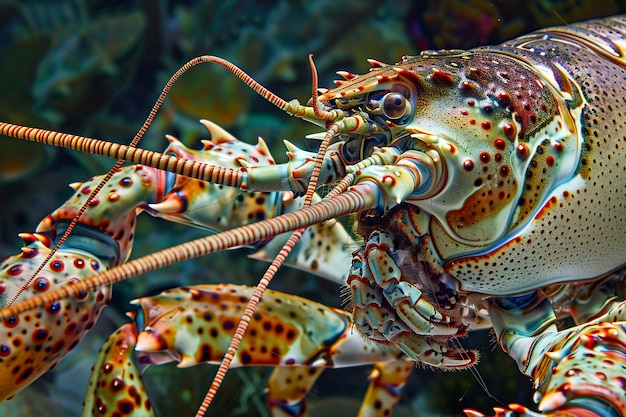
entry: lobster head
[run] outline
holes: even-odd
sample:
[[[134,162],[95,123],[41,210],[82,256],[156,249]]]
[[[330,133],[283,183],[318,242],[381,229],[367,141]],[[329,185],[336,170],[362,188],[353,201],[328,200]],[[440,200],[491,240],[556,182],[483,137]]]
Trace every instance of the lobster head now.
[[[347,80],[338,82],[338,87],[323,94],[319,99],[326,107],[366,113],[374,123],[387,129],[386,134],[348,136],[346,140],[346,160],[368,157],[374,145],[397,147],[402,151],[413,150],[438,153],[435,159],[444,178],[443,184],[436,193],[425,196],[414,194],[406,201],[420,207],[420,218],[414,221],[419,236],[429,235],[430,253],[441,266],[455,259],[483,254],[519,240],[518,236],[553,199],[560,186],[576,177],[583,138],[575,122],[580,115],[584,100],[576,86],[556,64],[539,69],[511,55],[497,54],[486,50],[427,52],[415,57],[406,57],[394,66],[371,61],[375,68],[363,76],[341,73]]]

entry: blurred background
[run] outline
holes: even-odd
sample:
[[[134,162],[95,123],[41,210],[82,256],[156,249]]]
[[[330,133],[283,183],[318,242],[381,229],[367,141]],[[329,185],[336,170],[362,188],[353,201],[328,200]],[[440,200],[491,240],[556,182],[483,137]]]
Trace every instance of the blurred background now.
[[[0,120],[127,143],[143,122],[166,80],[187,60],[207,53],[229,59],[282,98],[307,101],[311,93],[308,53],[314,54],[322,86],[331,87],[337,69],[363,74],[368,68],[367,57],[390,63],[425,49],[468,48],[497,43],[542,27],[616,14],[626,10],[626,0],[559,0],[468,0],[378,1],[338,2],[333,0],[223,1],[110,0],[0,1]],[[161,151],[166,145],[164,134],[174,134],[191,147],[199,147],[199,140],[208,136],[197,120],[205,117],[223,126],[240,139],[254,143],[259,135],[268,142],[277,161],[285,161],[283,138],[306,148],[305,135],[320,129],[279,112],[223,68],[203,64],[181,77],[139,146]],[[71,355],[37,383],[0,406],[0,416],[52,415],[80,416],[81,403],[89,369],[104,338],[122,322],[130,299],[182,284],[205,282],[230,282],[254,285],[266,267],[261,262],[231,262],[245,258],[245,249],[186,263],[116,286],[112,306],[106,310],[98,326]],[[37,223],[72,194],[67,184],[106,172],[115,161],[0,137],[0,244],[0,258],[19,252],[18,232],[34,230]],[[492,406],[514,402],[532,405],[530,381],[518,373],[515,364],[495,346],[488,332],[477,332],[461,342],[465,347],[481,350],[478,378],[469,372],[415,371],[393,416],[458,416],[466,406],[488,412]],[[183,370],[169,365],[147,369],[145,378],[160,416],[194,414],[211,381],[216,367],[204,366]],[[323,373],[311,396],[312,415],[354,416],[366,388],[367,366]],[[231,372],[209,415],[264,416],[263,389],[271,368],[249,368]],[[206,234],[142,215],[138,228],[134,257]],[[342,304],[339,287],[284,268],[272,286],[335,306]]]

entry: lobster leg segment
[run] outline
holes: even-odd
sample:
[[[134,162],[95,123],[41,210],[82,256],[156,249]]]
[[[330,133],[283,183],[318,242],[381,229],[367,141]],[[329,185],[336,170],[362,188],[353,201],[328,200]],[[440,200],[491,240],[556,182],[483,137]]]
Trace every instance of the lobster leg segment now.
[[[444,317],[431,303],[424,299],[422,292],[416,287],[407,282],[401,280],[401,271],[392,257],[390,253],[394,248],[391,236],[386,233],[378,233],[374,232],[370,237],[365,249],[365,253],[375,282],[382,290],[386,301],[393,306],[401,319],[417,334],[442,335],[455,335],[459,329],[452,329],[446,325],[451,321],[449,317]]]
[[[93,325],[110,298],[110,288],[105,286],[91,292],[81,291],[74,296],[46,303],[40,311],[28,311],[7,317],[0,324],[0,401],[9,398],[31,383],[41,375],[55,366],[62,357],[74,348]],[[19,301],[37,294],[44,294],[69,282],[75,282],[105,270],[105,263],[95,257],[80,251],[62,249],[57,251],[48,264],[17,299]],[[7,303],[24,285],[50,252],[52,241],[44,235],[24,233],[20,235],[24,240],[25,246],[20,254],[6,259],[0,266],[0,306],[4,307]]]
[[[400,394],[404,386],[407,382],[415,366],[413,361],[405,359],[403,360],[374,364],[373,368],[370,374],[370,384],[357,417],[383,417],[391,415],[399,400]]]
[[[279,367],[274,370],[268,386],[268,404],[273,417],[303,417],[308,416],[308,405],[303,401],[324,368],[306,367]],[[373,368],[370,374],[370,383],[358,414],[359,417],[385,417],[391,415],[400,398],[401,391],[407,382],[415,366],[415,361],[406,358],[400,360],[373,364]]]
[[[305,398],[310,391],[320,375],[324,370],[324,368],[308,367],[297,367],[279,367],[275,368],[268,383],[268,395],[267,399],[268,407],[272,417],[309,417],[308,408]]]
[[[259,365],[278,365],[269,382],[268,393],[268,404],[273,416],[306,416],[308,412],[305,397],[325,367],[353,366],[368,363],[379,362],[372,374],[369,390],[359,415],[369,417],[388,415],[398,402],[399,395],[415,364],[392,346],[373,345],[352,331],[349,314],[298,297],[266,290],[232,366]],[[167,291],[157,296],[137,299],[144,312],[146,324],[138,339],[137,349],[143,364],[154,364],[177,360],[180,366],[190,366],[202,362],[218,363],[225,352],[236,322],[254,289],[235,285],[200,285]]]
[[[122,169],[113,175],[111,179],[91,201],[79,221],[77,227],[64,246],[86,251],[109,261],[109,267],[126,262],[131,253],[137,214],[150,203],[154,203],[162,198],[171,180],[165,172],[139,165],[135,165]],[[76,192],[64,204],[42,220],[37,227],[38,232],[49,232],[54,236],[60,234],[84,204],[91,192],[100,182],[103,176],[97,176],[83,183],[74,183],[70,185]]]
[[[401,355],[397,349],[371,344],[352,331],[350,317],[344,312],[298,297],[267,290],[251,322],[233,362],[233,366],[253,365],[337,367],[392,360]],[[218,363],[224,355],[241,314],[254,288],[231,285],[199,285],[170,290],[154,297],[145,297],[135,301],[141,306],[146,317],[144,330],[139,334],[137,348],[140,353],[140,362],[150,364],[178,361],[180,367],[190,366],[203,362]]]
[[[279,191],[285,184],[278,186],[272,191],[245,191],[177,175],[175,182],[161,202],[149,205],[148,213],[172,221],[219,231],[274,217],[282,213],[296,211],[303,206],[303,199],[294,198],[294,193],[290,191]],[[255,171],[266,169],[265,174],[280,183],[294,170],[307,170],[309,177],[313,162],[301,161],[303,165],[299,168],[293,166],[295,159],[313,160],[311,156],[302,156],[309,154],[292,146],[289,151],[290,161],[277,166],[264,142],[260,137],[257,145],[251,145],[237,139],[220,127],[209,121],[201,120],[202,124],[208,129],[211,139],[202,141],[203,149],[193,150],[186,147],[174,137],[168,136],[170,144],[165,153],[172,153],[180,157],[208,164],[239,169],[246,166],[252,179]],[[348,248],[354,242],[341,223],[332,220],[324,223],[312,225],[287,259],[287,264],[342,284],[346,281],[344,273],[348,266],[349,256]],[[274,258],[288,238],[288,234],[281,234],[256,245],[259,250],[251,257],[268,261]],[[316,195],[313,202],[319,202],[320,198]],[[346,269],[337,268],[345,263]],[[273,169],[277,172],[266,172]]]
[[[134,364],[132,356],[136,342],[137,332],[134,323],[127,323],[121,327],[106,340],[93,367],[83,407],[83,417],[94,416],[114,416],[131,415],[135,417],[155,417],[154,411],[146,392],[139,372]]]
[[[532,377],[537,391],[536,396],[539,402],[539,410],[543,415],[602,416],[621,416],[626,414],[626,399],[623,394],[626,383],[623,372],[626,367],[626,330],[623,303],[618,303],[605,315],[596,320],[596,324],[584,324],[561,331],[556,330],[552,308],[547,299],[537,293],[505,300],[495,300],[490,307],[490,313],[500,344],[513,358],[523,372]],[[608,319],[615,321],[602,321]]]
[[[434,366],[448,368],[468,367],[476,361],[475,353],[461,351],[447,343],[449,339],[464,334],[465,326],[455,321],[455,318],[439,311],[431,302],[426,299],[416,282],[410,282],[392,256],[395,250],[392,238],[388,234],[376,231],[372,233],[364,249],[355,253],[348,282],[352,294],[355,324],[364,335],[379,343],[391,343],[397,346],[406,354],[415,360]]]

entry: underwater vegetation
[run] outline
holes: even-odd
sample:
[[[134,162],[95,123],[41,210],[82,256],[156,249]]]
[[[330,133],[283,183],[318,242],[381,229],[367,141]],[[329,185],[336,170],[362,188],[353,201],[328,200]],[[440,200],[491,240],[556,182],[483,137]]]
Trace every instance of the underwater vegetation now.
[[[497,43],[537,28],[613,14],[626,11],[626,1],[559,0],[530,2],[517,0],[360,1],[347,3],[329,0],[291,1],[145,1],[63,0],[55,1],[0,1],[0,120],[127,143],[144,119],[166,80],[187,60],[197,55],[212,54],[231,60],[283,98],[306,101],[311,91],[307,54],[314,54],[321,85],[330,87],[338,69],[359,73],[367,71],[367,57],[390,63],[424,49],[461,48]],[[165,133],[180,137],[189,147],[198,146],[206,131],[196,120],[205,117],[230,130],[236,137],[253,143],[261,135],[277,157],[284,155],[283,138],[305,146],[305,136],[316,128],[282,114],[221,67],[203,65],[190,71],[176,85],[140,146],[157,150],[165,148]],[[224,253],[163,270],[148,277],[139,277],[115,287],[114,302],[89,336],[55,370],[11,401],[0,404],[0,415],[47,415],[52,405],[68,416],[80,415],[84,385],[72,382],[87,376],[95,355],[105,337],[123,320],[130,299],[179,285],[204,282],[219,283],[239,276],[238,283],[253,285],[263,273],[265,265],[255,261],[233,264]],[[0,142],[0,193],[6,197],[0,207],[0,258],[16,252],[21,243],[16,233],[30,230],[71,194],[66,184],[108,171],[112,161],[7,139]],[[494,347],[487,332],[476,332],[463,341],[465,347],[480,350],[482,359],[475,373],[422,370],[415,372],[394,415],[459,415],[461,408],[470,407],[487,411],[494,402],[532,404],[530,381],[519,373],[511,359]],[[161,415],[193,415],[216,369],[205,366],[181,370],[172,365],[148,368],[146,382]],[[367,367],[325,371],[311,396],[312,415],[353,415],[366,388]],[[253,368],[232,371],[208,415],[266,416],[262,391],[271,369]],[[143,216],[138,227],[134,256],[140,256],[206,233]],[[273,287],[339,307],[342,301],[337,286],[284,268]]]

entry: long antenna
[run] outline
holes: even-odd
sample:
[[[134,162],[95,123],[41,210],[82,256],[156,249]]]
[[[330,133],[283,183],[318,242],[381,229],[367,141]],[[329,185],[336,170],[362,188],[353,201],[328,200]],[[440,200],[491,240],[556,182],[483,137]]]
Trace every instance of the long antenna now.
[[[178,69],[167,82],[143,124],[128,146],[128,150],[134,153],[135,149],[152,122],[162,104],[175,82],[188,70],[201,63],[214,63],[223,67],[235,75],[261,96],[284,111],[289,112],[294,110],[292,105],[267,89],[238,67],[225,59],[204,54],[189,61]],[[32,282],[40,273],[67,239],[91,202],[113,175],[119,171],[125,161],[120,158],[92,191],[77,212],[60,238],[45,259],[8,302],[6,306],[11,306],[22,293],[30,286]],[[9,124],[0,124],[0,131],[11,136],[29,136],[33,133],[36,140],[43,138],[51,138],[56,140],[57,135],[66,136],[61,134],[36,129],[22,128],[13,129]],[[314,106],[314,114],[327,120],[333,114],[323,113]],[[73,142],[81,137],[69,135]],[[310,57],[312,67],[315,73],[315,68]],[[242,185],[240,180],[238,186]]]
[[[214,398],[236,354],[244,335],[263,294],[276,273],[304,232],[306,228],[298,228],[283,246],[261,279],[247,305],[243,315],[238,324],[237,328],[210,387],[197,412],[195,417],[203,417]],[[340,129],[337,124],[331,124],[328,129],[317,154],[309,184],[305,196],[304,206],[310,206],[319,180],[319,176],[324,157],[332,138],[338,134]],[[317,105],[317,96],[318,80],[316,68],[313,62],[312,55],[308,55],[312,73],[312,92],[315,115],[326,120],[330,123],[334,117],[331,113],[323,112]]]

